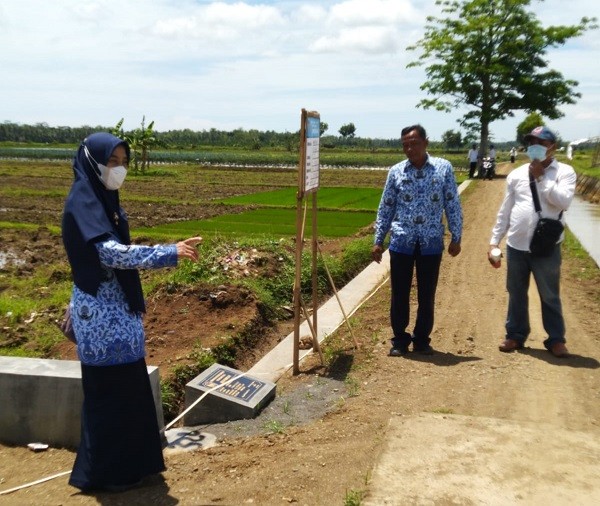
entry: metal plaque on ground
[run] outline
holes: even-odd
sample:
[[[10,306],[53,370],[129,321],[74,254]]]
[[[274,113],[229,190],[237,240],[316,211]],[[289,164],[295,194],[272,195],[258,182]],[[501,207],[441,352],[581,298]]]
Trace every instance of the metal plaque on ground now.
[[[189,408],[202,396],[204,397],[183,418],[184,425],[190,426],[208,423],[224,422],[255,417],[275,396],[276,384],[266,380],[261,380],[229,367],[218,364],[214,364],[188,383],[185,388],[185,409]]]

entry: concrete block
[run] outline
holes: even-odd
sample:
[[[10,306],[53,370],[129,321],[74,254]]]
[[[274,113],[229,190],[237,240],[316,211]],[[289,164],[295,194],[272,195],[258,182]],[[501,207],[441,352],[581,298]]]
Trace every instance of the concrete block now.
[[[83,398],[80,361],[56,360],[0,356],[0,442],[19,445],[35,442],[46,443],[56,447],[78,447],[81,427],[81,409]],[[159,426],[162,430],[164,426],[158,367],[150,366],[148,371],[153,392]]]
[[[253,418],[275,397],[276,385],[269,381],[264,381],[223,365],[214,364],[187,384],[185,390],[185,410],[193,405],[196,400],[203,396],[205,397],[182,418],[186,426],[192,426],[207,423],[214,423]]]

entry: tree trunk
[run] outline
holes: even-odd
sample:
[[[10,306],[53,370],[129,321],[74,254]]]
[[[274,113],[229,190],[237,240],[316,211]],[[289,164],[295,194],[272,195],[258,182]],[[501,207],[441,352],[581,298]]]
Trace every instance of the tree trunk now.
[[[479,153],[480,159],[487,155],[488,149],[489,127],[489,122],[482,117],[481,122],[481,140],[480,144]]]

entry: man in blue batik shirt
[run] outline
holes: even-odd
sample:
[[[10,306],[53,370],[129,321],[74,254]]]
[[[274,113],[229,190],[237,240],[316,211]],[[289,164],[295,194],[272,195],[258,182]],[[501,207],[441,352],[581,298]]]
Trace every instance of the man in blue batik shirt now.
[[[390,232],[391,302],[390,312],[393,335],[390,356],[401,356],[407,354],[411,343],[415,352],[427,355],[433,354],[430,336],[434,322],[435,296],[444,246],[444,226],[442,219],[444,213],[452,236],[447,252],[454,257],[461,252],[462,212],[452,165],[446,159],[430,157],[427,152],[428,141],[425,130],[420,124],[403,128],[401,135],[402,146],[407,159],[390,168],[378,211],[372,257],[375,262],[381,262],[385,237]],[[406,331],[410,314],[410,293],[415,266],[417,279],[418,305],[416,321],[412,335]]]

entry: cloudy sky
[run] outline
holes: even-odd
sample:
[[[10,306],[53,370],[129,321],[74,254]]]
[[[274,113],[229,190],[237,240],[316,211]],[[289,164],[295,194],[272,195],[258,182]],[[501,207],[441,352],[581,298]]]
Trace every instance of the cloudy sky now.
[[[0,7],[0,120],[28,124],[44,122],[52,126],[113,125],[123,117],[125,129],[138,127],[144,115],[160,131],[185,128],[231,130],[237,128],[296,132],[299,128],[301,108],[318,111],[333,135],[345,123],[354,122],[359,137],[397,138],[402,127],[417,122],[423,123],[432,139],[439,139],[444,131],[458,128],[459,111],[447,114],[415,108],[423,95],[418,88],[424,79],[423,69],[405,69],[416,54],[405,51],[406,46],[422,37],[426,15],[436,14],[435,0],[220,0],[2,0]],[[582,97],[576,105],[564,107],[565,117],[548,123],[568,140],[600,134],[600,29],[549,52],[550,65],[578,83]],[[584,16],[600,16],[600,4],[587,0],[549,0],[531,3],[536,14],[545,24],[575,24]],[[518,112],[514,118],[490,125],[495,141],[514,140],[516,126],[525,116]]]

